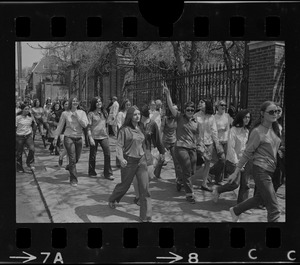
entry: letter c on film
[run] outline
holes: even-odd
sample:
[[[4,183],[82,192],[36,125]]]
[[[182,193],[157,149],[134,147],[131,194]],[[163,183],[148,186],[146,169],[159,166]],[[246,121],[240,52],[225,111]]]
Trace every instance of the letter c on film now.
[[[291,256],[292,252],[294,254],[297,252],[294,250],[292,250],[288,252],[287,255],[288,260],[292,261],[296,260],[296,258],[292,258]]]
[[[249,258],[254,260],[257,259],[257,256],[252,256],[251,252],[252,253],[254,251],[256,251],[256,249],[252,249],[250,250],[249,250],[248,254]]]

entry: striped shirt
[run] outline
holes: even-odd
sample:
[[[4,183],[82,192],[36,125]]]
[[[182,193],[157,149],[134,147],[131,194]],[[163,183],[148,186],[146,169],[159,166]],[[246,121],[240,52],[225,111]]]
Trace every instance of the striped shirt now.
[[[32,133],[32,122],[34,122],[33,118],[31,116],[27,115],[24,117],[23,115],[20,115],[16,116],[16,134],[22,136],[27,135],[31,133]]]

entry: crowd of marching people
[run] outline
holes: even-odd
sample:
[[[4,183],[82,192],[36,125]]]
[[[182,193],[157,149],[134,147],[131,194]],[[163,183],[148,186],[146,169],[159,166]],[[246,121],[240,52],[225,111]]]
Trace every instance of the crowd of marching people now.
[[[151,222],[152,212],[151,194],[149,186],[152,178],[161,178],[161,170],[168,162],[167,157],[173,161],[175,173],[174,177],[177,191],[183,190],[188,203],[196,204],[195,180],[202,179],[200,189],[211,194],[212,199],[216,204],[223,193],[238,189],[237,205],[229,209],[233,222],[238,222],[240,214],[252,208],[265,207],[267,211],[267,218],[269,222],[279,221],[280,211],[275,191],[285,182],[284,161],[285,148],[284,143],[283,128],[281,123],[282,107],[271,101],[264,102],[259,111],[260,118],[253,122],[251,112],[246,109],[235,110],[234,106],[228,106],[224,99],[213,103],[211,99],[201,98],[197,103],[190,101],[180,108],[173,103],[170,92],[164,81],[162,87],[166,105],[162,105],[163,99],[152,100],[139,106],[132,105],[129,99],[124,99],[119,105],[117,97],[113,97],[106,109],[100,97],[91,98],[89,110],[75,97],[55,102],[48,98],[43,106],[38,99],[17,102],[16,111],[16,172],[24,172],[22,157],[25,145],[29,149],[25,164],[34,171],[35,151],[34,141],[38,132],[46,149],[48,141],[50,155],[58,156],[58,163],[61,167],[66,159],[65,168],[70,173],[70,185],[77,187],[79,178],[76,167],[82,153],[83,143],[89,148],[89,156],[87,171],[90,177],[98,176],[96,169],[98,146],[102,147],[104,159],[104,170],[101,176],[113,181],[112,160],[121,171],[121,182],[117,184],[108,199],[109,208],[114,209],[133,184],[135,194],[134,203],[140,206],[140,222]],[[109,141],[111,134],[116,140],[116,158],[112,159]],[[250,178],[254,179],[255,189],[253,197],[249,197]]]

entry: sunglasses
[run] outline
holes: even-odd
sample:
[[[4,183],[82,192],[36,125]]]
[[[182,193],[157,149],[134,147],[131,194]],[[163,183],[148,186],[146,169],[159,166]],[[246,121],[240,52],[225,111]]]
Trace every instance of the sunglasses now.
[[[273,115],[278,113],[278,110],[272,110],[268,111],[264,111],[270,115]]]
[[[226,107],[228,105],[224,104],[220,104],[219,106]]]
[[[191,108],[187,108],[186,111],[187,112],[194,112],[195,109]]]

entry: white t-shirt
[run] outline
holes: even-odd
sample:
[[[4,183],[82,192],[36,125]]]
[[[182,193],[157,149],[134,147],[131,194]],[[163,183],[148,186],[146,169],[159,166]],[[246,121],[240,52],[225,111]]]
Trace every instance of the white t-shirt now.
[[[32,122],[34,121],[32,117],[27,115],[25,117],[22,115],[17,115],[16,118],[16,134],[22,136],[27,135],[31,133],[32,133]]]

